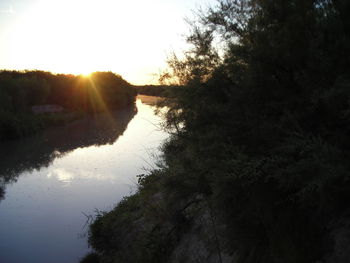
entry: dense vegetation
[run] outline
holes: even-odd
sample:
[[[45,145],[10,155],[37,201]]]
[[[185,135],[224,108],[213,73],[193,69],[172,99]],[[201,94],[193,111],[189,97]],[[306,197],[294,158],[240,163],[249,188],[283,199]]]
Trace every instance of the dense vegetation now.
[[[0,71],[0,139],[17,138],[37,131],[48,125],[62,123],[75,118],[82,113],[89,113],[116,108],[120,108],[134,103],[135,92],[131,85],[120,76],[110,72],[95,72],[88,77],[50,73],[41,71],[26,71],[22,72],[14,71]],[[32,111],[32,106],[40,105],[51,104],[62,106],[65,111],[63,114],[47,114],[35,115]]]
[[[163,146],[163,159],[157,169],[139,177],[139,192],[123,200],[113,211],[99,215],[90,230],[90,243],[97,253],[88,256],[83,262],[249,262],[270,263],[349,262],[349,238],[350,164],[348,160],[350,152],[350,30],[350,1],[343,0],[219,0],[215,7],[199,12],[199,19],[192,24],[192,31],[188,40],[193,46],[181,59],[174,55],[169,61],[170,69],[167,76],[184,88],[176,89],[174,98],[168,101],[165,127],[173,135]],[[185,259],[174,258],[174,252],[194,226],[198,227],[198,217],[209,218],[201,226],[210,228],[211,235],[203,235],[208,249],[217,252],[216,261],[195,258],[197,251],[191,251]]]

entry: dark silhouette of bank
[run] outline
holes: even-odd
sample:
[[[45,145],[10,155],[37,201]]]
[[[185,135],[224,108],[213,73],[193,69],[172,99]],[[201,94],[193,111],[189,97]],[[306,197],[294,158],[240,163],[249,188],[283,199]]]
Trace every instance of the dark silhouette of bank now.
[[[143,95],[153,96],[162,97],[171,97],[172,93],[171,89],[172,90],[173,89],[180,88],[176,85],[143,85],[145,86],[140,85],[138,86],[134,86],[138,94]]]
[[[200,18],[192,23],[191,33],[187,39],[192,46],[181,58],[174,56],[170,58],[168,76],[184,88],[176,89],[168,105],[164,127],[171,132],[172,138],[163,145],[163,160],[159,168],[139,177],[139,191],[134,195],[126,198],[111,212],[99,214],[90,229],[89,242],[96,252],[81,262],[179,262],[308,263],[312,262],[343,263],[350,261],[350,174],[350,18],[350,2],[346,0],[245,0],[239,1],[219,0],[216,6],[197,13]]]
[[[134,104],[136,93],[133,87],[126,81],[122,77],[111,72],[95,72],[88,76],[79,76],[59,74],[53,74],[49,72],[37,71],[0,71],[0,140],[19,138],[36,132],[48,126],[63,124],[79,118],[85,114],[91,114],[118,109]]]

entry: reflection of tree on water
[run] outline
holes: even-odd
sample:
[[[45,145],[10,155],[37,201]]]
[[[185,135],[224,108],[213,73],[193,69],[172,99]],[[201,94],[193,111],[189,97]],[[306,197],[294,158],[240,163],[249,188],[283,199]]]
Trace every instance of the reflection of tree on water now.
[[[3,181],[0,177],[0,199],[1,201],[4,197],[5,193],[5,184],[4,179]]]
[[[69,152],[77,148],[90,147],[88,146],[111,144],[115,142],[118,138],[126,129],[129,122],[135,115],[137,111],[135,105],[122,110],[106,113],[102,113],[94,115],[78,120],[63,127],[55,127],[48,129],[40,134],[20,140],[2,143],[0,145],[0,200],[4,195],[5,184],[16,181],[18,176],[23,172],[49,166],[55,158],[60,157]]]

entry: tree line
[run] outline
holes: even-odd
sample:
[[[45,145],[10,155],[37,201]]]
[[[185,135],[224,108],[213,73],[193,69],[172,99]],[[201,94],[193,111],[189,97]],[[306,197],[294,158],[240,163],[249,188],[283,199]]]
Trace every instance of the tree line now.
[[[61,123],[67,119],[76,117],[77,113],[90,113],[120,108],[133,104],[136,93],[131,84],[130,84],[120,76],[110,72],[96,72],[87,77],[81,75],[53,74],[49,72],[39,71],[12,71],[4,70],[0,72],[0,139],[17,138],[32,133],[44,127],[50,123]],[[34,115],[31,108],[36,105],[46,105],[48,104],[58,105],[64,108],[65,113],[76,113],[63,116],[59,114],[52,115]]]
[[[170,97],[172,93],[171,90],[174,89],[178,88],[178,86],[176,85],[147,85],[141,86],[143,85],[137,85],[139,86],[134,86],[138,94],[151,96],[164,97]]]

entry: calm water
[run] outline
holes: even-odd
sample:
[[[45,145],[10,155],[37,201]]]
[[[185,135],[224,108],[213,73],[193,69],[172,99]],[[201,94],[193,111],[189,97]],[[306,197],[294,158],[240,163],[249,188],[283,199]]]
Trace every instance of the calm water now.
[[[69,263],[78,262],[81,257],[89,251],[87,244],[87,222],[90,215],[95,215],[96,210],[110,210],[124,196],[133,192],[137,181],[136,175],[144,172],[144,168],[149,168],[155,163],[154,154],[158,153],[157,148],[168,135],[156,128],[161,119],[153,114],[153,107],[142,102],[140,98],[145,102],[151,98],[139,97],[136,104],[137,110],[129,109],[80,120],[63,127],[51,129],[42,134],[22,140],[0,145],[0,224],[0,263]]]

